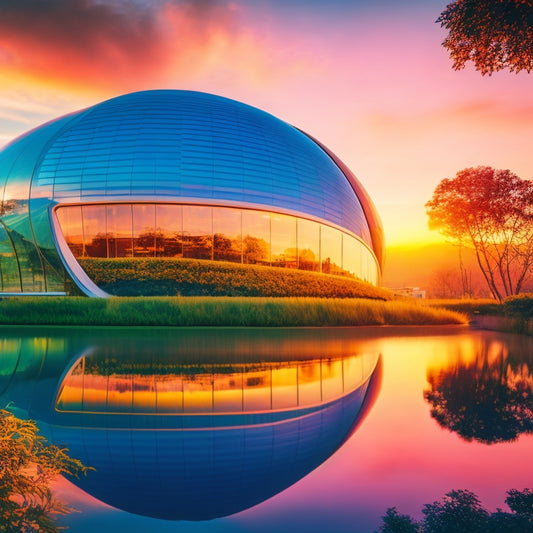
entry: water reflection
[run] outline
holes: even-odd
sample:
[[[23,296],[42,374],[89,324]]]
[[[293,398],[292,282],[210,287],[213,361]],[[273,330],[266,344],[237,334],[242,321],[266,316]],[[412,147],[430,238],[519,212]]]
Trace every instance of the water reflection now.
[[[424,397],[431,406],[431,415],[441,426],[457,433],[465,440],[474,440],[488,444],[516,440],[520,434],[533,432],[533,353],[524,346],[528,339],[516,336],[504,342],[497,339],[480,339],[473,357],[469,357],[468,350],[459,350],[455,359],[451,359],[444,368],[429,368],[427,378],[430,388],[424,392]]]
[[[0,339],[2,354],[0,373],[0,400],[11,403],[13,412],[21,417],[36,419],[42,432],[54,443],[68,447],[71,455],[97,470],[73,482],[100,500],[128,512],[166,519],[204,520],[232,514],[255,505],[290,486],[326,460],[354,431],[375,400],[381,375],[379,353],[361,350],[357,339],[335,335],[335,330],[317,335],[311,330],[203,330],[189,331],[141,330],[119,334],[104,332],[57,336],[19,335]]]

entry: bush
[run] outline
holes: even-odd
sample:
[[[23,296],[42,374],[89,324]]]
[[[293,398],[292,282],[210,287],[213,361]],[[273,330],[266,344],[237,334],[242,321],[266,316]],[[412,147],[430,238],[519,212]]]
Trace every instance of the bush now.
[[[507,314],[513,317],[518,317],[522,318],[527,321],[533,318],[533,296],[523,294],[525,295],[521,295],[509,297],[504,300],[504,307],[506,314]]]

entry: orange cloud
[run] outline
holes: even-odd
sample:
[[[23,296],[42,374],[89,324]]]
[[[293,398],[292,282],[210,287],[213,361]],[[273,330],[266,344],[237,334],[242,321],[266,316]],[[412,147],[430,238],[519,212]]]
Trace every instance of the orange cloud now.
[[[164,80],[172,70],[184,71],[197,68],[201,51],[208,52],[220,38],[231,40],[236,30],[235,23],[237,12],[234,5],[208,0],[169,1],[148,7],[127,1],[104,4],[91,0],[6,0],[0,3],[0,70],[10,77],[28,77],[39,82],[81,87],[107,89],[123,89]]]

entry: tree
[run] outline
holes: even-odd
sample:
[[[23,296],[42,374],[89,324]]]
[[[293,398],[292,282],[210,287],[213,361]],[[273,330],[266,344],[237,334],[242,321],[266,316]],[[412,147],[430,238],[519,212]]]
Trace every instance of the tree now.
[[[475,252],[477,263],[493,296],[502,302],[504,296],[519,294],[523,284],[532,275],[533,257],[533,182],[521,179],[508,170],[498,170],[485,166],[474,168],[468,168],[458,172],[455,178],[442,180],[436,188],[432,198],[426,205],[430,229],[437,229],[454,243],[472,247]]]
[[[395,507],[387,509],[386,513],[382,518],[383,523],[380,528],[379,533],[418,533],[421,531],[419,525],[408,515],[400,514]]]
[[[387,509],[386,514],[382,518],[382,524],[379,533],[474,533],[478,532],[489,533],[523,533],[527,531],[533,531],[533,492],[527,488],[522,491],[512,489],[507,492],[508,496],[505,501],[511,510],[510,514],[499,509],[493,513],[489,513],[482,507],[478,498],[474,493],[468,490],[454,490],[444,495],[441,500],[425,505],[422,511],[424,518],[419,524],[409,516],[398,513],[395,507]]]
[[[483,75],[507,68],[512,72],[525,70],[529,73],[533,67],[533,0],[457,0],[448,5],[436,21],[449,31],[442,45],[449,50],[454,70],[462,69],[467,61],[473,61],[477,70]]]
[[[533,400],[532,375],[527,361],[511,353],[507,354],[501,349],[497,352],[497,346],[491,343],[482,344],[475,360],[466,362],[462,359],[446,368],[440,368],[428,371],[427,379],[430,388],[424,391],[424,398],[431,406],[431,416],[443,427],[458,434],[462,438],[468,441],[474,440],[486,444],[514,441],[519,435],[533,432]]]
[[[422,511],[425,516],[423,531],[429,533],[485,533],[489,515],[483,507],[475,494],[467,490],[453,490],[445,495],[440,501],[436,501],[431,504],[426,504]]]
[[[67,514],[71,509],[54,496],[48,484],[59,474],[77,475],[88,470],[81,462],[68,456],[65,450],[47,443],[43,436],[39,435],[37,427],[33,421],[18,419],[6,410],[0,408],[0,533],[15,533],[37,531],[48,533],[54,533],[58,531],[52,518],[53,514]]]

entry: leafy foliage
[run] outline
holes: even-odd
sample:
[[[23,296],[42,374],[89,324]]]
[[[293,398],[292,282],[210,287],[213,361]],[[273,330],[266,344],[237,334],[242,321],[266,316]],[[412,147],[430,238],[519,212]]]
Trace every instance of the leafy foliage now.
[[[49,486],[51,481],[59,474],[79,475],[89,470],[81,462],[68,456],[66,450],[46,443],[45,438],[38,434],[38,428],[32,420],[20,420],[3,408],[0,412],[0,533],[15,533],[39,531],[50,533],[58,531],[52,516],[67,513],[72,510],[54,496]]]
[[[420,530],[419,525],[408,515],[400,514],[395,507],[387,509],[386,513],[382,518],[383,523],[382,524],[379,531],[381,533],[418,533]]]
[[[466,490],[453,490],[445,495],[440,501],[436,501],[431,504],[425,504],[422,512],[425,516],[423,532],[440,533],[464,532],[473,533],[485,533],[489,514],[482,506],[476,495],[470,491]]]
[[[424,517],[423,521],[417,522],[408,515],[399,514],[395,507],[387,509],[386,513],[382,518],[380,533],[499,533],[522,533],[533,530],[533,492],[527,488],[522,491],[512,489],[507,492],[508,496],[505,501],[511,509],[512,513],[507,513],[499,509],[494,513],[489,513],[484,509],[476,495],[468,490],[453,490],[444,495],[441,500],[425,505],[422,510]]]
[[[473,440],[488,444],[515,440],[520,434],[533,432],[533,403],[532,376],[527,361],[514,359],[511,353],[504,353],[502,349],[491,343],[482,344],[476,360],[466,362],[461,359],[454,365],[429,371],[427,378],[430,388],[424,392],[424,398],[431,404],[431,416],[443,427],[455,432],[465,440]]]
[[[526,320],[531,320],[533,317],[533,296],[525,294],[511,297],[505,299],[504,304],[504,308],[506,313],[511,316],[518,316]]]
[[[531,277],[533,264],[533,182],[521,179],[508,170],[496,170],[490,167],[480,166],[476,168],[468,168],[458,172],[455,178],[442,180],[435,190],[432,199],[426,205],[430,228],[440,230],[442,234],[457,243],[472,246],[475,251],[478,265],[493,296],[501,302],[504,296],[518,295],[524,282]]]
[[[467,61],[473,61],[476,69],[484,75],[507,68],[512,72],[531,71],[533,67],[533,2],[529,0],[457,0],[449,4],[436,21],[449,32],[443,43],[450,53],[454,70],[463,69]]]

